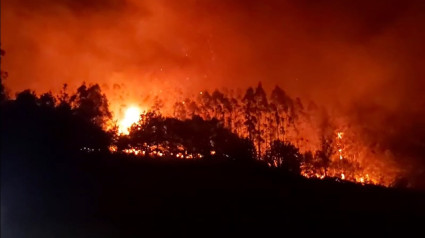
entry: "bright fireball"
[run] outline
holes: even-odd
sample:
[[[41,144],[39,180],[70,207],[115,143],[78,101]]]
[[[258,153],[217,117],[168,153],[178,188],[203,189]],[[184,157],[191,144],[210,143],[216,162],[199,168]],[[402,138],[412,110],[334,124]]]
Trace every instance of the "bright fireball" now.
[[[119,133],[126,134],[130,133],[129,132],[130,127],[135,123],[139,121],[141,113],[141,112],[140,108],[133,106],[128,108],[127,108],[123,119],[120,121],[119,126]]]

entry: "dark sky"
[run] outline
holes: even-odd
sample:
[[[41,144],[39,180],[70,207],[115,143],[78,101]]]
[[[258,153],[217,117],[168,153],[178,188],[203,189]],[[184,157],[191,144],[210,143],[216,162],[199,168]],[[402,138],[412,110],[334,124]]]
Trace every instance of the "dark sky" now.
[[[58,90],[65,81],[75,86],[83,81],[98,82],[104,87],[113,103],[128,103],[144,97],[147,91],[167,95],[176,88],[189,92],[220,87],[245,87],[261,81],[269,89],[277,83],[287,90],[289,94],[313,100],[332,109],[341,111],[353,124],[360,125],[364,132],[400,158],[424,165],[425,150],[425,0],[358,0],[354,1],[328,0],[288,0],[284,1],[224,0],[144,0],[97,0],[93,1],[77,0],[1,0],[1,43],[7,54],[1,67],[11,75],[5,84],[13,91],[31,88],[41,91]]]

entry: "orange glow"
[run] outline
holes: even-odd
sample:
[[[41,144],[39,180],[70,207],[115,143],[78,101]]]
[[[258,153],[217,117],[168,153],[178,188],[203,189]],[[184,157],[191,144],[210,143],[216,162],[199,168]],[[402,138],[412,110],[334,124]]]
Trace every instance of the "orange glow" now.
[[[342,152],[342,138],[344,133],[342,132],[337,132],[337,137],[338,141],[337,145],[339,148],[338,147],[339,159],[341,160],[343,159]]]
[[[293,143],[302,153],[311,152],[313,156],[321,149],[321,136],[327,136],[331,153],[327,168],[302,167],[304,176],[321,178],[328,177],[340,178],[343,172],[346,181],[389,185],[398,173],[404,173],[407,177],[422,174],[423,167],[415,165],[423,162],[423,128],[425,108],[422,55],[425,48],[425,35],[417,31],[424,23],[423,4],[410,3],[404,7],[379,1],[371,6],[367,0],[353,5],[329,0],[326,4],[302,3],[295,1],[271,1],[265,5],[262,1],[253,1],[249,8],[242,0],[219,3],[211,1],[159,1],[143,1],[129,0],[117,7],[113,4],[69,4],[70,1],[47,1],[56,3],[34,8],[31,1],[2,1],[1,42],[6,54],[0,65],[10,76],[5,82],[12,98],[15,92],[29,88],[39,93],[50,91],[57,93],[64,83],[68,83],[68,93],[74,92],[84,79],[87,83],[98,83],[107,97],[114,119],[110,128],[117,125],[119,134],[128,134],[132,125],[140,119],[140,114],[154,104],[156,96],[162,101],[160,110],[163,116],[187,119],[196,113],[204,119],[223,116],[223,124],[241,137],[247,138],[249,132],[244,126],[245,119],[242,99],[246,88],[261,81],[269,95],[273,85],[281,85],[287,95],[300,97],[303,106],[291,101],[290,106],[276,121],[271,113],[258,117],[258,128],[268,123],[273,125],[263,128],[265,142],[259,147],[263,153],[274,138]],[[147,147],[140,154],[166,156],[173,151],[176,158],[201,158],[205,156],[220,156],[220,151],[206,151],[204,155],[177,153],[185,148],[157,153]],[[232,104],[229,112],[221,111],[220,100],[210,100],[212,90],[225,88],[228,92],[225,96],[238,101],[238,107]],[[252,27],[252,9],[263,9],[266,5],[267,11],[255,11],[257,23]],[[173,110],[174,103],[182,104],[183,110]],[[204,99],[207,110],[198,112]],[[189,113],[193,101],[197,106]],[[279,166],[276,160],[269,165]],[[372,18],[380,21],[371,24]]]
[[[127,108],[123,119],[119,122],[119,133],[124,134],[128,134],[131,126],[138,121],[139,121],[141,113],[141,109],[135,106],[130,106],[132,107]]]
[[[110,146],[109,147],[109,151],[112,152],[117,152],[117,146],[113,145],[112,145]]]

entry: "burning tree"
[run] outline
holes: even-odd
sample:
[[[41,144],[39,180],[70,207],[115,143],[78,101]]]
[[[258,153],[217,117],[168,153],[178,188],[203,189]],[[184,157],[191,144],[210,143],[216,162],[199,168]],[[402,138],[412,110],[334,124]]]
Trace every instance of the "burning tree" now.
[[[266,161],[268,161],[269,165],[272,166],[285,169],[285,170],[295,174],[300,174],[301,170],[302,155],[300,154],[299,149],[295,147],[295,146],[288,142],[283,142],[279,140],[275,140],[272,144],[270,149],[266,153]]]

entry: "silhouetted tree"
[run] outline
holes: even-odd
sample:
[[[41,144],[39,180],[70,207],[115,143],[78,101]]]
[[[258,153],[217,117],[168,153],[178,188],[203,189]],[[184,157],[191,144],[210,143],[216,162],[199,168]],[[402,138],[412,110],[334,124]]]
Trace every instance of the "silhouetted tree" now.
[[[7,72],[3,71],[1,61],[5,54],[5,52],[4,50],[0,48],[0,65],[1,69],[0,70],[0,102],[1,102],[7,99],[7,93],[6,95],[4,84],[3,84],[5,79],[6,79],[8,75]]]
[[[300,169],[302,157],[298,150],[295,146],[288,142],[283,142],[276,139],[272,144],[271,149],[270,147],[270,152],[267,153],[272,164],[277,167],[282,168],[292,173],[296,174],[300,174]]]
[[[277,125],[277,129],[276,131],[277,135],[277,139],[280,139],[281,134],[283,137],[285,133],[285,121],[289,121],[289,111],[293,106],[293,102],[291,98],[287,96],[285,92],[279,87],[277,86],[276,85],[271,94],[271,101],[273,105],[274,106],[272,111],[274,114],[275,121]]]
[[[129,137],[129,143],[133,145],[133,147],[137,147],[143,149],[148,152],[151,152],[151,147],[155,146],[155,150],[158,151],[159,149],[159,145],[163,143],[166,139],[165,137],[167,133],[165,124],[164,123],[165,118],[162,117],[162,115],[155,111],[150,111],[145,114],[141,116],[140,121],[132,126],[130,130]]]
[[[306,151],[302,156],[302,166],[304,171],[308,174],[313,174],[317,171],[315,171],[314,156],[312,152],[310,151]]]
[[[16,100],[15,100],[18,105],[25,107],[35,107],[37,104],[38,99],[34,91],[28,89],[16,94]]]
[[[267,96],[262,86],[261,82],[260,82],[257,87],[254,94],[254,102],[255,107],[254,111],[256,116],[256,125],[256,132],[255,139],[257,143],[257,152],[259,157],[263,156],[262,155],[261,151],[262,143],[264,142],[264,138],[265,130],[264,128],[267,124],[263,122],[264,118],[268,111],[268,103]]]
[[[180,102],[175,102],[175,104],[173,106],[174,113],[173,114],[174,117],[180,119],[186,119],[186,113],[187,115],[185,104],[186,103],[182,102],[178,101]]]
[[[84,82],[77,90],[76,94],[72,95],[70,100],[74,104],[73,106],[76,114],[88,120],[93,122],[98,125],[103,125],[106,121],[111,119],[112,115],[108,107],[108,102],[106,96],[101,93],[100,85],[96,84],[87,87]]]
[[[155,148],[161,148],[162,152],[173,153],[193,154],[195,155],[200,154],[207,158],[216,158],[238,160],[252,160],[253,148],[251,143],[247,140],[242,139],[223,126],[221,122],[216,119],[209,120],[205,120],[198,116],[194,116],[192,119],[180,120],[173,118],[164,118],[158,115],[150,115],[149,114],[141,116],[148,119],[142,120],[131,128],[129,136],[123,136],[120,142],[120,147],[124,149],[127,144],[131,147],[142,147],[142,145],[155,145]],[[180,147],[184,149],[182,152]]]
[[[254,89],[250,86],[247,90],[243,99],[244,107],[244,118],[245,116],[244,124],[248,133],[248,136],[249,140],[254,141],[254,140],[256,133],[256,129],[257,119],[255,116],[255,108],[256,110],[255,104],[255,100]]]
[[[197,98],[198,105],[200,113],[199,114],[201,117],[207,120],[212,119],[214,116],[214,109],[212,96],[210,94],[207,90],[201,91]]]
[[[38,100],[39,104],[43,107],[52,108],[54,108],[56,104],[56,99],[51,92],[49,92],[41,95]]]
[[[187,103],[185,103],[186,107],[187,113],[190,118],[200,114],[200,110],[196,102],[188,98],[187,100],[186,98]]]
[[[99,150],[106,150],[111,142],[111,134],[104,131],[102,127],[94,122],[82,117],[69,105],[69,101],[62,100],[58,105],[54,96],[50,93],[45,93],[38,97],[32,90],[25,90],[16,94],[16,100],[11,100],[1,108],[6,112],[1,117],[5,120],[1,127],[6,129],[6,133],[14,128],[14,133],[24,141],[28,138],[32,138],[31,140],[38,145],[37,149],[49,148],[49,150],[62,153],[75,152],[84,147]]]
[[[231,114],[232,110],[232,106],[229,99],[221,92],[219,90],[215,90],[212,95],[212,102],[214,109],[214,117],[223,122],[225,125],[229,125],[229,122],[226,123],[226,114],[227,115]]]
[[[58,109],[63,111],[63,112],[72,110],[71,109],[71,104],[70,97],[68,93],[68,86],[67,84],[63,84],[62,88],[58,95],[57,96],[58,105]]]
[[[154,101],[154,103],[152,107],[152,111],[157,112],[155,113],[160,113],[162,108],[164,107],[164,103],[163,100],[162,100],[157,96],[155,96]]]
[[[326,177],[327,175],[328,168],[329,166],[331,161],[331,157],[333,153],[332,140],[331,138],[327,138],[324,136],[322,136],[321,141],[321,146],[320,150],[316,151],[315,157],[317,162],[318,167],[320,167],[324,169],[324,173]]]
[[[242,125],[243,125],[243,115],[241,107],[241,105],[236,98],[232,97],[230,97],[229,102],[231,110],[228,116],[228,122],[229,122],[228,126],[231,131],[239,135],[240,135]]]

